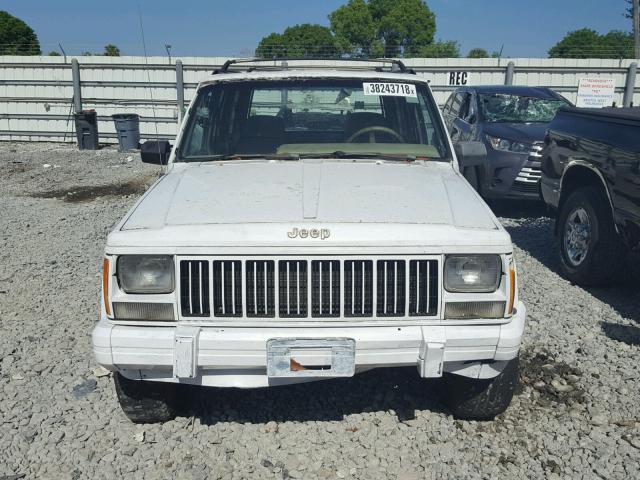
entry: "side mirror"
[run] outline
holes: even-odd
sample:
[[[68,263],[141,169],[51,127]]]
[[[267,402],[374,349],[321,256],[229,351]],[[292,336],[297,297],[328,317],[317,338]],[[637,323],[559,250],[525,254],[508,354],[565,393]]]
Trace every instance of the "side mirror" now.
[[[141,152],[141,158],[143,163],[162,165],[167,165],[171,152],[172,146],[167,140],[149,140],[142,144],[140,152]]]
[[[486,161],[487,155],[487,151],[484,143],[477,141],[465,141],[454,144],[454,150],[461,168],[465,167],[481,165]]]

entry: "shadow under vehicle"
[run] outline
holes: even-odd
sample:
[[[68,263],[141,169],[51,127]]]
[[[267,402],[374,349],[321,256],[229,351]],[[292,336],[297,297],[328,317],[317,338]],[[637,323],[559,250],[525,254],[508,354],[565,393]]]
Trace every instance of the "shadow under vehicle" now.
[[[511,198],[539,200],[540,155],[547,126],[559,108],[571,105],[565,98],[548,88],[517,86],[469,86],[456,89],[443,107],[443,115],[453,143],[476,141],[485,143],[488,157],[476,159],[472,162],[465,161],[461,166],[464,176],[485,199]]]
[[[570,280],[581,285],[609,284],[616,276],[629,252],[638,250],[640,246],[640,109],[586,109],[568,108],[560,110],[549,127],[543,152],[541,191],[545,203],[557,211],[555,232],[558,239],[561,272]]]

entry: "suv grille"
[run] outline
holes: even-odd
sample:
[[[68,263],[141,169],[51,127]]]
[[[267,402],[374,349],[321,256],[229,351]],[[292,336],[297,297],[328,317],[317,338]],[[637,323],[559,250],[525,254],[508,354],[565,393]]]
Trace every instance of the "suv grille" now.
[[[179,262],[180,311],[183,318],[273,318],[290,319],[313,318],[389,318],[434,317],[439,313],[439,262],[436,258],[380,259],[331,259],[230,260],[208,259],[186,259]]]

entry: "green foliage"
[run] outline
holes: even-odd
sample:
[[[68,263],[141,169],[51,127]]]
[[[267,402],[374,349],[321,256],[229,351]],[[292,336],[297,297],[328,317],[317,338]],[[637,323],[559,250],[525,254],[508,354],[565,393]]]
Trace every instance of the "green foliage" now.
[[[263,38],[256,50],[256,56],[262,58],[304,57],[325,58],[335,57],[338,53],[336,41],[329,28],[323,26],[310,24],[302,24],[289,27],[285,30],[283,34],[273,33]]]
[[[119,57],[120,55],[120,51],[118,47],[112,44],[109,44],[104,47],[104,55],[107,56]]]
[[[48,56],[61,56],[61,54],[56,51],[50,51],[48,54]]]
[[[350,52],[355,56],[370,57],[375,50],[384,50],[377,40],[377,29],[370,10],[365,0],[349,0],[349,2],[337,9],[329,15],[331,29],[335,36],[337,44],[342,52]]]
[[[40,45],[36,33],[26,23],[4,11],[0,11],[0,55],[41,55]]]
[[[633,35],[630,33],[618,31],[611,31],[603,36],[599,34],[594,30],[585,28],[580,30],[574,31],[569,33],[552,48],[548,52],[550,58],[633,58],[634,54]]]
[[[321,57],[346,56],[363,57],[398,56],[410,57],[416,56],[425,48],[432,45],[436,28],[435,17],[424,0],[348,0],[347,3],[338,8],[329,15],[330,30],[319,25],[298,25],[289,28],[282,34],[272,33],[262,39],[256,51],[256,55],[263,58],[275,58],[289,56],[308,56]],[[440,45],[435,45],[434,50],[442,49]],[[452,42],[446,43],[450,51]]]
[[[489,54],[487,50],[482,48],[473,48],[475,49],[471,49],[467,55],[467,58],[489,58]]]
[[[458,58],[460,55],[460,48],[458,42],[454,41],[437,41],[421,48],[416,56],[428,58]]]

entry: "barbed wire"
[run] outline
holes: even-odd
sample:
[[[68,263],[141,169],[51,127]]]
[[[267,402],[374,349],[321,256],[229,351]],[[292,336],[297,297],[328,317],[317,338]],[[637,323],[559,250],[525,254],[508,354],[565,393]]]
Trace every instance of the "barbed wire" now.
[[[262,53],[264,58],[269,59],[290,55],[311,57],[317,56],[335,59],[365,56],[366,50],[359,48],[347,49],[332,45],[320,45],[312,43],[299,43],[295,44],[271,44],[256,48],[243,48],[231,50],[224,52],[212,52],[206,55],[198,55],[182,52],[178,49],[171,49],[171,57],[190,56],[214,56],[247,57]],[[558,49],[559,56],[549,57],[549,51],[537,58],[593,58],[630,59],[635,58],[633,45],[620,47],[600,46],[592,46],[584,48],[575,48],[571,47]],[[52,52],[63,55],[58,44],[41,44],[39,48],[35,47],[29,48],[19,43],[0,43],[0,55],[35,55],[48,56]],[[69,56],[104,56],[104,48],[110,44],[84,43],[63,44],[64,52]],[[144,55],[142,45],[132,44],[114,44],[119,50],[121,56],[139,56]],[[420,51],[412,52],[412,55],[404,55],[402,50],[395,47],[389,47],[382,52],[382,56],[405,58],[420,57]],[[168,56],[165,50],[151,56]],[[501,58],[513,58],[518,57],[513,55],[505,55]]]

